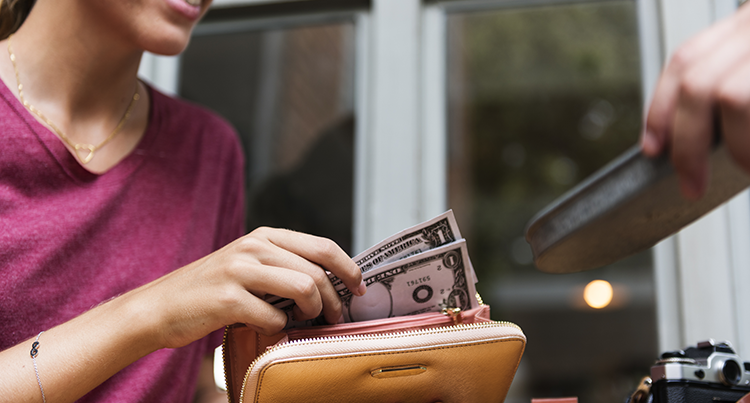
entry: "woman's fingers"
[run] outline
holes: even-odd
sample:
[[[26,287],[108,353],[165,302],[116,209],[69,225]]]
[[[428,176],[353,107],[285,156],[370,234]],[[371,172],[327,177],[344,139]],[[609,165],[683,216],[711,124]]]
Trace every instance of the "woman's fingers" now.
[[[235,275],[246,290],[264,301],[270,295],[293,300],[296,306],[294,320],[303,320],[312,319],[319,316],[321,312],[327,312],[336,318],[340,315],[341,303],[328,279],[319,267],[307,262],[308,268],[304,268],[299,265],[294,269],[254,264],[243,265],[235,270]]]
[[[294,300],[296,304],[295,311],[295,320],[303,320],[315,318],[322,312],[328,323],[335,323],[341,315],[341,302],[338,294],[324,269],[329,270],[340,278],[352,291],[355,295],[361,295],[365,289],[360,271],[348,255],[333,242],[327,239],[286,230],[266,228],[260,228],[239,241],[239,248],[253,260],[257,261],[265,270],[252,270],[252,274],[246,280],[247,289],[259,296],[269,294]]]
[[[323,269],[331,272],[338,277],[351,292],[360,297],[367,291],[362,279],[362,274],[357,266],[352,260],[336,243],[329,239],[287,230],[260,228],[252,233],[263,238],[282,249],[316,264]]]
[[[244,323],[264,335],[273,335],[283,330],[287,322],[287,315],[281,310],[276,308],[250,293],[245,293],[235,309],[239,310],[239,316],[243,319],[236,321]]]

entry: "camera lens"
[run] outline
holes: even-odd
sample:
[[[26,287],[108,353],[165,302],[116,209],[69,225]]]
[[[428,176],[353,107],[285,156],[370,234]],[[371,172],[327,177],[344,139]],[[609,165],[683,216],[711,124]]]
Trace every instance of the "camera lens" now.
[[[723,382],[729,385],[737,385],[741,381],[742,375],[742,371],[740,365],[734,360],[731,359],[724,362],[721,372]]]

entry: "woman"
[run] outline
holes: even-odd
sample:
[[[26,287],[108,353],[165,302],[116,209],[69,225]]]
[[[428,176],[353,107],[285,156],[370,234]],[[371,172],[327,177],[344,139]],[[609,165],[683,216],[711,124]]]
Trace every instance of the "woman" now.
[[[234,131],[222,120],[196,106],[164,96],[135,78],[143,50],[173,55],[185,49],[192,29],[211,3],[206,0],[3,0],[0,49],[8,49],[8,57],[0,57],[0,184],[0,395],[4,401],[192,401],[201,360],[218,344],[215,331],[231,323],[245,323],[268,335],[283,329],[287,315],[262,301],[269,294],[295,299],[297,319],[314,318],[322,312],[330,323],[339,320],[342,306],[323,269],[333,272],[358,296],[366,292],[359,269],[333,241],[289,231],[262,228],[236,240],[242,233],[242,160]]]

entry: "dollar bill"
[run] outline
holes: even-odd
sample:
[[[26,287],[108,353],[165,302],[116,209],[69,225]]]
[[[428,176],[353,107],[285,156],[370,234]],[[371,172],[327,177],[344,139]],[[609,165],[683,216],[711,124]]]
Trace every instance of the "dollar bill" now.
[[[476,306],[475,290],[476,276],[452,210],[449,210],[440,215],[395,234],[352,258],[363,273],[365,280],[379,282],[368,288],[368,294],[363,298],[374,300],[370,302],[351,296],[341,280],[331,273],[328,273],[332,284],[342,298],[346,306],[347,301],[354,301],[353,310],[372,310],[371,314],[356,313],[354,317],[383,317],[380,311],[385,303],[376,301],[376,295],[383,294],[387,289],[389,304],[398,308],[388,311],[408,312],[404,315],[441,310],[429,304],[414,307],[414,301],[421,300],[429,295],[432,302],[439,296],[449,302],[444,303],[455,307]],[[451,277],[446,275],[446,271],[439,269],[437,275],[425,276],[429,279],[423,284],[414,284],[406,289],[390,285],[397,279],[404,277],[405,272],[398,275],[392,271],[373,280],[368,280],[370,271],[380,273],[383,267],[392,267],[395,262],[412,262],[421,260],[414,257],[436,260],[432,258],[433,254],[425,252],[436,250],[446,245],[460,245],[460,268],[455,271],[462,276]],[[295,321],[292,312],[294,301],[274,296],[270,296],[266,301],[285,312],[289,318],[286,328],[310,326],[324,324],[325,320],[321,317],[305,321]],[[445,291],[455,289],[454,295],[449,298],[444,295]],[[345,314],[345,321],[350,321],[352,317]],[[416,272],[412,267],[408,278]],[[437,289],[442,294],[432,295]],[[450,254],[448,258],[452,259],[455,254]],[[467,296],[456,299],[458,295]],[[401,295],[402,292],[413,293]],[[463,288],[468,289],[464,294]],[[409,281],[423,281],[418,279]],[[465,301],[470,301],[468,306]],[[366,319],[354,319],[358,321]]]
[[[462,238],[452,210],[448,211],[434,218],[404,230],[384,240],[354,257],[353,259],[363,273],[379,266],[453,242]]]
[[[357,255],[353,259],[363,274],[383,265],[393,262],[463,239],[459,229],[452,210],[448,210],[444,213],[426,221],[406,229],[386,239]],[[477,282],[476,275],[470,261],[467,256],[466,264],[473,283]],[[337,289],[344,284],[336,276],[328,274],[334,286]]]
[[[447,244],[454,242],[462,237],[452,210],[449,210],[431,219],[401,231],[387,238],[363,252],[352,258],[363,274],[374,268]],[[284,298],[274,297],[266,301],[278,307],[286,306]],[[336,288],[343,284],[336,276],[329,273],[329,277]],[[472,267],[472,276],[474,276]]]
[[[342,284],[336,288],[343,303],[344,322],[352,322],[439,311],[445,307],[455,307],[467,310],[478,306],[475,287],[470,269],[467,249],[465,240],[458,240],[452,243],[383,265],[373,269],[364,274],[364,279],[368,292],[362,297],[355,296]]]

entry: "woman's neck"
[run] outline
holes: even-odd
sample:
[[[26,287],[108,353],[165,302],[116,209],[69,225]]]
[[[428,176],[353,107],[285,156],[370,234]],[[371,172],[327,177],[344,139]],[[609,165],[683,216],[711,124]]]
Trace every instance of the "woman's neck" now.
[[[38,1],[27,19],[12,39],[12,51],[16,58],[15,66],[0,52],[0,77],[18,96],[15,68],[18,72],[18,80],[23,86],[23,94],[26,101],[40,111],[75,143],[96,145],[108,137],[122,118],[132,98],[137,85],[137,73],[142,51],[130,45],[122,38],[116,36],[114,28],[105,26],[80,6],[81,2]],[[135,147],[146,125],[148,101],[141,90],[143,101],[136,105],[130,120],[116,140],[107,145],[89,168],[95,171],[103,171],[114,165]],[[7,40],[2,44],[7,48]]]
[[[95,22],[95,17],[85,15],[87,10],[74,7],[79,2],[39,1],[26,21],[13,37],[13,50],[16,56],[20,76],[27,98],[38,103],[40,108],[45,104],[52,103],[65,114],[77,116],[97,115],[101,109],[111,111],[113,107],[129,100],[133,92],[142,51],[134,48],[128,48],[123,41],[112,34],[112,28],[104,29]],[[58,20],[59,24],[49,23]]]

